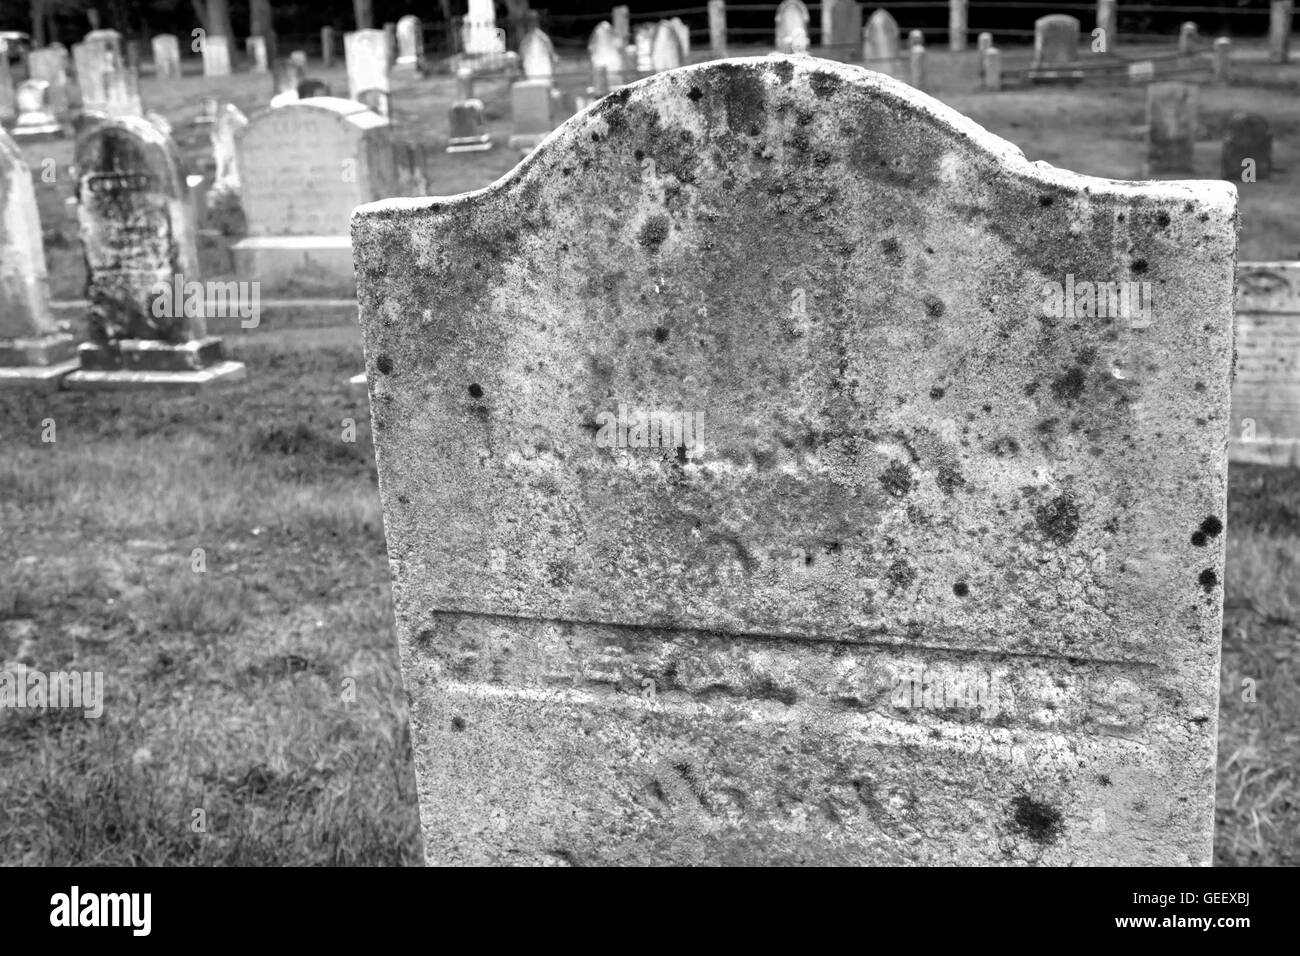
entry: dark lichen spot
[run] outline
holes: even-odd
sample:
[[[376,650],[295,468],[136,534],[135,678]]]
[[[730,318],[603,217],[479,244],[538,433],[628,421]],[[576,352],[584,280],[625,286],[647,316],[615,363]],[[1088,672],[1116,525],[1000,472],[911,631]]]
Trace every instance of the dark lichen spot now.
[[[929,318],[940,318],[945,314],[946,308],[942,300],[931,294],[927,294],[923,299],[926,313]]]
[[[1200,530],[1209,537],[1214,537],[1220,534],[1223,530],[1223,523],[1217,516],[1209,516],[1201,523]]]
[[[957,466],[950,461],[941,465],[936,474],[936,483],[944,493],[950,495],[964,484],[964,478]]]
[[[898,589],[905,589],[911,586],[916,577],[916,571],[905,561],[897,558],[886,571],[886,575],[891,585],[891,590]]]
[[[460,732],[464,731],[467,725],[466,721],[461,716],[454,716],[451,721],[451,729],[455,732]]]
[[[880,475],[879,479],[882,485],[891,496],[901,498],[909,492],[914,484],[910,469],[903,463],[895,461],[890,463],[887,469]]]
[[[1203,532],[1198,530],[1191,535],[1191,542],[1194,546],[1203,547],[1207,544],[1207,537]]]
[[[1170,223],[1170,217],[1165,211],[1159,211],[1156,216],[1156,222],[1158,227],[1163,228],[1167,227]]]
[[[944,397],[945,391],[941,386],[935,385],[930,390],[929,395],[932,400],[938,400]]]
[[[1052,383],[1051,388],[1053,395],[1058,401],[1067,402],[1077,399],[1083,392],[1086,381],[1083,368],[1078,365],[1069,369]]]
[[[1056,842],[1063,830],[1063,820],[1060,810],[1021,794],[1012,800],[1013,820],[1015,827],[1031,841],[1041,844],[1050,844]]]
[[[426,628],[417,633],[414,642],[417,647],[426,648],[433,642],[435,635],[432,629]]]
[[[1000,458],[1005,457],[1013,457],[1018,454],[1020,447],[1018,441],[1012,437],[1002,437],[993,442],[990,449],[995,456]]]
[[[1147,261],[1143,259],[1139,259],[1134,261],[1131,266],[1131,271],[1136,274],[1142,274],[1146,273],[1148,269],[1148,265]]]
[[[1097,781],[1100,786],[1107,787],[1111,786],[1112,784],[1110,777],[1106,774],[1098,775]]]
[[[1080,518],[1078,508],[1072,497],[1067,494],[1063,494],[1036,509],[1035,516],[1037,527],[1044,536],[1059,545],[1064,545],[1073,540],[1079,530]]]
[[[880,248],[887,261],[892,265],[900,265],[903,261],[903,257],[899,241],[893,237],[888,237],[880,241]]]
[[[1217,574],[1213,569],[1207,568],[1202,571],[1198,577],[1198,581],[1201,587],[1208,593],[1212,593],[1218,582]]]
[[[696,86],[692,86],[686,96],[693,102],[697,102],[703,98],[703,92]]]
[[[477,383],[473,383],[468,386],[468,393],[474,398],[481,398],[483,394],[483,388]]]
[[[636,149],[634,152],[634,159],[639,163],[644,159],[645,155],[644,151],[640,149]]]
[[[655,341],[659,343],[666,342],[670,336],[669,330],[663,326],[659,326],[654,329],[653,336]]]
[[[958,598],[963,598],[969,595],[969,587],[967,583],[960,580],[953,585],[953,592]]]
[[[1036,382],[1025,383],[1023,387],[1023,391],[1026,396],[1033,396],[1040,389],[1040,383]]]
[[[391,373],[393,368],[393,362],[386,354],[380,354],[376,360],[376,369],[382,374],[387,375]]]
[[[657,250],[667,238],[669,231],[669,222],[666,216],[652,216],[643,226],[639,233],[638,240],[642,246],[650,249]]]
[[[1045,208],[1053,206],[1054,198],[1047,195],[1040,195],[1038,201],[1040,206]]]

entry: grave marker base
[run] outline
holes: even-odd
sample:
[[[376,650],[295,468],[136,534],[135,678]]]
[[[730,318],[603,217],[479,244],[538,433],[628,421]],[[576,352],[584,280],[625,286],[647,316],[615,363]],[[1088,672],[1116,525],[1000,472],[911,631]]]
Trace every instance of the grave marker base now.
[[[493,145],[489,134],[484,134],[480,136],[450,139],[445,152],[452,153],[475,151],[486,151],[491,149]]]
[[[64,379],[64,387],[74,390],[129,390],[155,388],[182,391],[195,391],[213,385],[234,383],[246,379],[246,366],[242,362],[224,361],[216,365],[204,369],[187,371],[89,370],[74,371]]]
[[[347,236],[273,236],[244,238],[231,247],[236,274],[261,283],[263,295],[290,294],[355,296],[351,242]]]
[[[35,367],[46,367],[76,359],[77,353],[74,337],[64,332],[34,337],[0,340],[0,369]]]

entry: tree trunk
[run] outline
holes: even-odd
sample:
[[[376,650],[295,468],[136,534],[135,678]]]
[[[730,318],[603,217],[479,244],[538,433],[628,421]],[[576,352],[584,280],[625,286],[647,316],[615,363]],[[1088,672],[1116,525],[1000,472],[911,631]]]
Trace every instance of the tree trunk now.
[[[372,0],[353,0],[354,11],[357,29],[371,29],[374,25],[373,17]]]
[[[260,36],[264,38],[267,51],[268,59],[273,61],[277,57],[276,44],[276,35],[274,25],[274,17],[271,0],[250,0],[250,36]]]
[[[233,54],[234,38],[234,33],[230,17],[229,0],[207,0],[208,20],[207,30],[211,35],[227,37]]]
[[[46,26],[47,12],[45,0],[31,0],[29,5],[32,33],[32,47],[37,48],[46,46]]]

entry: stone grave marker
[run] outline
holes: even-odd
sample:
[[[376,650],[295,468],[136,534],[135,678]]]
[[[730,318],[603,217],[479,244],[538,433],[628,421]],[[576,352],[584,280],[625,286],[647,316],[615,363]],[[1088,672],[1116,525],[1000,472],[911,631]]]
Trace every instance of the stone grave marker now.
[[[1226,128],[1221,155],[1221,178],[1238,183],[1250,182],[1268,179],[1272,176],[1273,135],[1268,122],[1264,117],[1253,113],[1232,115]]]
[[[858,45],[861,41],[863,28],[862,7],[854,0],[824,0],[821,10],[821,44],[823,48],[845,56],[855,53]]]
[[[110,42],[92,42],[88,40],[72,46],[72,53],[83,111],[107,112],[107,91],[105,85],[105,74],[122,68],[120,56]]]
[[[775,15],[776,32],[775,43],[777,52],[786,53],[793,52],[792,44],[795,37],[800,34],[808,36],[810,16],[807,6],[800,0],[783,0],[778,6]]]
[[[446,151],[450,153],[491,150],[493,144],[485,126],[484,117],[484,104],[475,97],[454,102],[449,109],[449,119],[450,133]]]
[[[606,69],[609,84],[617,86],[622,84],[625,67],[623,46],[613,28],[608,22],[601,22],[594,30],[588,44],[588,52],[593,70]]]
[[[307,70],[308,62],[308,58],[305,51],[299,50],[291,51],[288,60],[303,71]]]
[[[949,50],[953,52],[963,52],[966,48],[966,36],[968,28],[968,0],[949,0]]]
[[[1198,120],[1199,91],[1195,84],[1173,81],[1150,83],[1147,88],[1147,112],[1148,175],[1194,172],[1194,146]]]
[[[1116,0],[1098,0],[1096,12],[1095,27],[1103,31],[1102,39],[1105,47],[1098,52],[1108,54],[1114,54],[1117,48],[1118,33],[1117,24],[1117,7]]]
[[[1222,181],[1133,183],[1091,178],[1037,163],[940,102],[877,73],[812,57],[766,57],[706,63],[655,76],[573,118],[512,174],[486,189],[449,198],[391,200],[358,209],[353,231],[374,438],[427,859],[438,864],[1209,864],[1213,827],[1237,193]],[[1116,318],[1093,319],[1083,282],[1124,284]]]
[[[554,75],[556,65],[558,61],[551,39],[544,31],[534,27],[527,32],[520,41],[519,50],[520,60],[525,77],[532,79],[551,79]]]
[[[634,34],[635,66],[638,72],[646,73],[654,71],[653,60],[653,53],[654,43],[657,31],[657,23],[640,23],[635,27]]]
[[[64,375],[78,367],[74,337],[59,330],[50,312],[48,280],[36,197],[31,173],[17,144],[0,128],[0,388],[15,387],[39,391],[54,390]]]
[[[876,9],[868,19],[863,34],[863,58],[869,68],[879,70],[897,61],[899,56],[900,38],[900,29],[895,19],[885,9]]]
[[[138,75],[134,69],[123,66],[109,71],[102,75],[105,96],[104,111],[110,116],[123,116],[142,117],[144,112],[138,86]]]
[[[1269,60],[1276,63],[1284,63],[1288,61],[1291,36],[1293,28],[1294,0],[1272,0],[1270,7],[1270,18],[1268,32]]]
[[[208,77],[230,76],[231,68],[229,41],[227,37],[218,35],[209,34],[204,37],[201,47],[201,53],[203,68],[203,76]]]
[[[661,20],[656,25],[653,37],[651,52],[651,69],[657,72],[679,68],[684,62],[684,52],[681,46],[679,34],[668,21]]]
[[[690,29],[680,17],[672,17],[666,21],[672,28],[676,32],[682,52],[683,64],[690,61],[691,44]]]
[[[16,138],[39,137],[58,137],[63,135],[62,126],[52,111],[49,101],[49,82],[41,79],[29,79],[20,84],[16,92],[17,119],[11,134]]]
[[[207,334],[204,308],[191,308],[180,293],[186,283],[199,280],[192,209],[179,152],[162,132],[142,118],[118,117],[105,120],[79,136],[76,147],[78,217],[87,266],[90,340],[78,347],[79,368],[64,379],[66,387],[85,389],[153,387],[194,388],[245,377],[243,364],[225,360],[220,338]]]
[[[552,101],[550,80],[522,80],[511,85],[511,108],[513,131],[508,141],[509,148],[529,152],[548,136],[554,125],[551,116]]]
[[[348,225],[354,206],[397,193],[395,164],[387,120],[351,100],[318,96],[251,115],[248,124],[236,133],[237,159],[248,235],[231,247],[238,276],[261,281],[263,293],[350,295],[354,292]]]
[[[226,103],[219,110],[217,120],[212,129],[211,140],[215,168],[210,192],[238,195],[241,187],[240,182],[237,145],[239,133],[248,126],[248,119],[238,107],[231,103]]]
[[[68,108],[68,75],[67,71],[69,55],[68,50],[59,43],[30,51],[28,55],[28,63],[29,77],[34,80],[42,80],[48,83],[47,100],[51,112],[57,116],[64,114]]]
[[[332,67],[334,63],[336,52],[335,30],[332,26],[321,27],[322,61],[323,68],[328,69]]]
[[[630,27],[630,9],[627,5],[614,6],[611,12],[612,26],[622,45],[626,46],[630,42],[632,35]]]
[[[1035,21],[1034,52],[1029,78],[1036,81],[1077,80],[1084,76],[1078,67],[1078,48],[1080,24],[1077,18],[1062,13],[1041,17]]]
[[[422,21],[414,15],[405,15],[396,22],[397,55],[394,65],[394,70],[409,76],[423,75],[425,68],[424,39]]]
[[[305,78],[303,66],[288,60],[278,60],[272,64],[273,98],[288,94],[288,100],[296,100],[298,96],[298,91]]]
[[[363,94],[375,97],[370,103],[382,106],[381,116],[387,116],[387,98],[390,90],[386,36],[383,30],[368,29],[350,32],[344,35],[344,44],[348,83],[349,98],[360,102]]]
[[[178,37],[170,34],[155,35],[151,40],[151,48],[155,74],[156,78],[177,78],[181,76],[181,65],[179,43]]]
[[[1300,262],[1240,262],[1237,272],[1236,333],[1236,372],[1233,382],[1229,457],[1234,461],[1300,467]]]

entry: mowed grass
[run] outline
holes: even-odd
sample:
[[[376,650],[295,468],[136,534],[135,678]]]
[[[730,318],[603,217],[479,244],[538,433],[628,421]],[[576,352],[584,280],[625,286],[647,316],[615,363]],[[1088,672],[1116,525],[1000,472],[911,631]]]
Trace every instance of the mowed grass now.
[[[0,474],[0,660],[41,671],[103,672],[105,709],[98,720],[69,709],[0,710],[0,862],[10,864],[401,865],[421,862],[418,822],[365,397],[345,386],[360,364],[359,335],[350,327],[231,340],[231,352],[251,365],[249,383],[199,397],[59,394],[44,398],[0,394],[4,454]]]
[[[68,709],[0,710],[0,862],[12,864],[419,864],[418,822],[365,397],[344,384],[360,363],[360,337],[352,326],[251,332],[228,340],[233,355],[249,364],[249,382],[196,397],[62,393],[42,398],[0,393],[5,453],[0,472],[0,660],[42,671],[102,671],[106,706],[99,720]],[[1241,466],[1231,472],[1215,861],[1221,865],[1293,865],[1300,862],[1300,480],[1295,471]],[[55,442],[42,442],[52,420]]]

